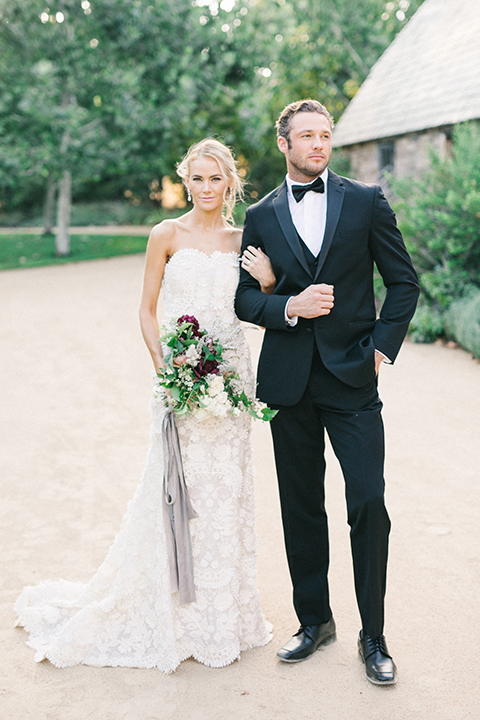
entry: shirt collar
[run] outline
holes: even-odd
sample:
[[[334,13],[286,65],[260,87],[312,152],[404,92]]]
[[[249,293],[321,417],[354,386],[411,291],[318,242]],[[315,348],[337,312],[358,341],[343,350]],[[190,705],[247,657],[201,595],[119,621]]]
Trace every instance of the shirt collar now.
[[[292,185],[297,185],[302,186],[311,184],[316,178],[311,181],[307,183],[302,183],[294,181],[290,178],[288,174],[286,176],[286,181],[289,193],[293,196],[292,190],[291,189]],[[328,178],[328,166],[320,176],[323,180],[326,187]]]

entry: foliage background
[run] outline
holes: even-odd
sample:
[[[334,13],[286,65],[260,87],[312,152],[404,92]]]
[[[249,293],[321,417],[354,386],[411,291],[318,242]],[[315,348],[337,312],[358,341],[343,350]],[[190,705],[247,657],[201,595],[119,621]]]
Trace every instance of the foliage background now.
[[[422,0],[362,0],[203,0],[53,0],[0,0],[0,202],[5,221],[15,211],[19,222],[33,216],[44,201],[48,179],[57,181],[65,170],[72,172],[74,201],[125,200],[150,212],[161,203],[161,177],[175,177],[175,164],[190,144],[207,135],[216,135],[234,147],[254,200],[269,191],[283,177],[284,165],[276,148],[273,125],[279,112],[289,101],[310,95],[322,100],[337,120],[374,63],[419,5]],[[346,169],[339,156],[337,169]]]

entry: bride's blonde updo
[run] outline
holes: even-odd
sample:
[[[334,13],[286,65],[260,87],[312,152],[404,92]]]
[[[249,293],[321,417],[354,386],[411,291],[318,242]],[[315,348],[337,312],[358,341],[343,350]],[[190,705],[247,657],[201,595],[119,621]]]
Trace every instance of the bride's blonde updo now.
[[[233,210],[238,199],[243,201],[243,187],[244,183],[239,174],[237,164],[230,149],[219,141],[213,138],[206,138],[191,146],[181,161],[177,166],[177,173],[185,184],[189,176],[191,162],[201,157],[206,157],[217,161],[223,176],[227,181],[229,189],[225,192],[224,203],[226,207],[225,217],[227,221],[231,221],[233,216]]]

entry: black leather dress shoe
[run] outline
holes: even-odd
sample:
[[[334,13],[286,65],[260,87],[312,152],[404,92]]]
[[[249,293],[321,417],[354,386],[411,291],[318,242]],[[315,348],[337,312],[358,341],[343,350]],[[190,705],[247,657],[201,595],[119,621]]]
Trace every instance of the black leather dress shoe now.
[[[307,659],[321,646],[333,643],[336,639],[336,627],[333,617],[326,623],[318,625],[301,626],[296,634],[276,654],[278,658],[284,662],[292,663],[302,661]]]
[[[387,649],[384,635],[380,635],[374,640],[361,629],[358,641],[358,650],[360,659],[365,665],[367,679],[371,682],[377,685],[391,685],[397,683],[397,670],[394,662]]]

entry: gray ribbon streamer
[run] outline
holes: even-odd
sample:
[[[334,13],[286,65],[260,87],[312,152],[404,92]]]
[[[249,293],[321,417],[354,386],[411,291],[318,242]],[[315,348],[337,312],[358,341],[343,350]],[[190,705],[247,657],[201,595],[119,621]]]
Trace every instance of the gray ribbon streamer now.
[[[163,451],[164,449],[163,507],[168,555],[169,559],[171,592],[179,592],[181,605],[195,601],[195,596],[193,562],[189,524],[190,519],[198,517],[191,504],[185,481],[174,409],[168,407],[162,425]]]

